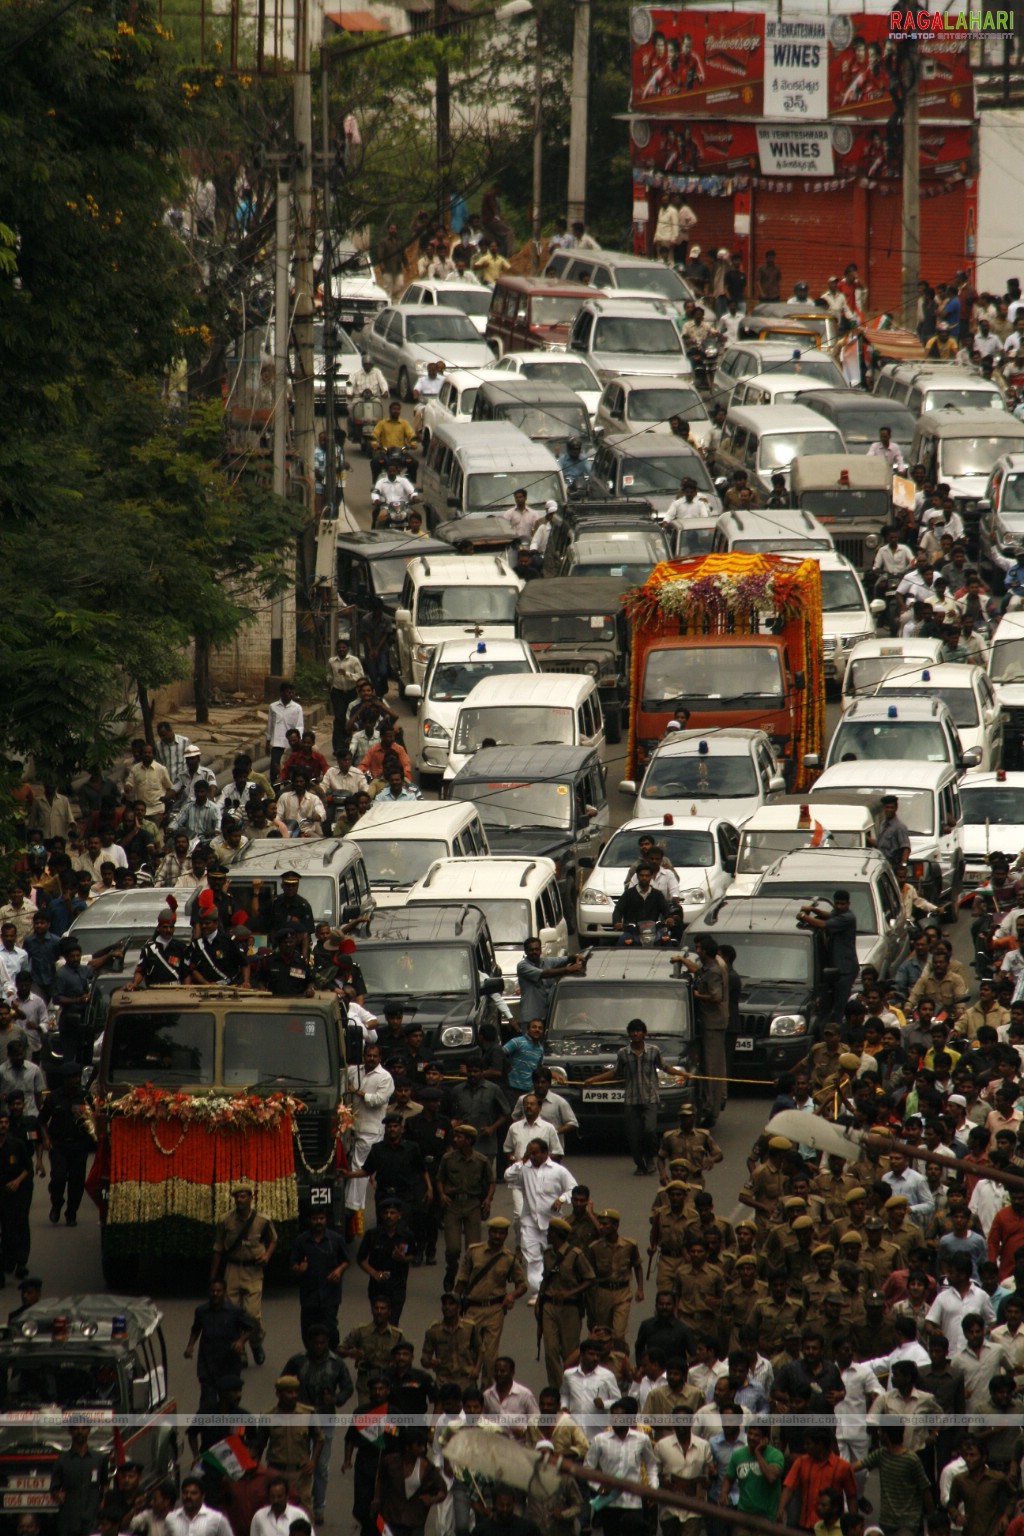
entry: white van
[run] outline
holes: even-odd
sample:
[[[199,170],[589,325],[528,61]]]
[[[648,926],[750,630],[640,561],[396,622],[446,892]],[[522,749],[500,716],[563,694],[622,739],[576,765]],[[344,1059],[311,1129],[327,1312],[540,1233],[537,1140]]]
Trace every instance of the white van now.
[[[834,543],[831,531],[811,514],[803,510],[744,508],[723,512],[718,518],[711,546],[712,553],[744,552],[791,553],[798,558],[806,556],[812,551],[834,551]]]
[[[515,639],[516,602],[523,583],[512,572],[503,557],[492,555],[417,557],[409,561],[395,617],[395,642],[399,666],[399,692],[403,697],[406,684],[422,684],[430,657],[438,643],[452,639]]]
[[[879,638],[860,641],[849,654],[842,683],[841,701],[844,711],[855,699],[874,695],[885,677],[903,672],[913,675],[924,665],[940,663],[942,656],[943,642],[939,639],[913,637],[909,638]]]
[[[488,678],[476,684],[459,709],[452,734],[445,779],[450,781],[487,740],[496,747],[524,747],[544,745],[604,747],[604,723],[596,680],[588,674],[541,673]]]
[[[730,408],[715,455],[718,471],[729,474],[737,469],[746,470],[753,489],[771,495],[773,473],[783,473],[788,484],[790,467],[797,457],[825,454],[843,454],[844,446],[841,434],[821,416],[797,403],[777,406],[767,405]]]
[[[505,981],[505,1000],[513,1015],[518,1015],[520,992],[516,973],[526,939],[539,938],[543,955],[554,956],[566,954],[569,946],[568,925],[562,904],[555,863],[551,858],[492,854],[485,858],[438,859],[408,893],[407,904],[427,903],[477,906],[486,917],[496,956]],[[452,806],[467,803],[451,801]]]
[[[741,829],[734,877],[729,888],[729,895],[748,895],[754,892],[764,871],[783,855],[802,848],[844,848],[865,849],[873,844],[874,822],[869,809],[856,803],[815,805],[791,803],[777,803],[763,806],[754,812]]]
[[[356,846],[362,855],[377,909],[404,906],[411,889],[436,860],[488,856],[489,848],[484,828],[474,805],[464,802],[397,801],[389,805],[378,800],[361,819],[345,841],[350,846]]]
[[[416,701],[415,743],[411,753],[414,764],[421,774],[441,774],[447,762],[452,730],[460,707],[474,687],[485,678],[525,673],[537,675],[541,669],[530,645],[523,639],[485,642],[465,637],[458,640],[442,642],[434,650],[427,668],[423,685],[409,684],[405,698]]]
[[[472,515],[498,515],[514,507],[514,490],[525,487],[530,505],[540,510],[550,498],[561,505],[566,499],[565,483],[554,456],[542,443],[535,442],[509,422],[447,422],[437,419],[424,455],[418,485],[430,524]]]

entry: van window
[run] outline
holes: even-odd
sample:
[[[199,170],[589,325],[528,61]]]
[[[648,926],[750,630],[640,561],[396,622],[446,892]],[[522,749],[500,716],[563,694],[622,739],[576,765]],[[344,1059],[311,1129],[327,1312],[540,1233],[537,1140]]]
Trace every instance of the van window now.
[[[735,427],[730,449],[737,458],[743,458],[747,449],[749,435],[746,429]]]
[[[607,288],[613,286],[612,275],[608,268],[604,267],[596,267],[593,271],[592,282],[593,286],[599,288]]]
[[[922,415],[922,407],[923,395],[921,389],[915,388],[909,391],[906,401],[907,407],[915,417]]]
[[[593,263],[588,260],[576,259],[572,264],[568,273],[568,280],[571,282],[583,281],[589,277],[593,270]]]
[[[573,325],[570,341],[571,349],[586,351],[593,322],[593,316],[585,312],[578,315]]]

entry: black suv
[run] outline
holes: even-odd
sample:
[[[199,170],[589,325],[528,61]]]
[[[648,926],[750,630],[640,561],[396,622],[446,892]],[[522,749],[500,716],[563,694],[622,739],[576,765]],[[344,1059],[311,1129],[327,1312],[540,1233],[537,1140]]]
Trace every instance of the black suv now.
[[[399,598],[405,578],[406,562],[415,556],[451,553],[451,546],[432,538],[414,538],[400,532],[380,530],[341,534],[336,540],[336,571],[337,589],[342,605],[349,609],[350,641],[354,650],[361,645],[361,630],[375,602],[379,600],[392,618],[399,604]]]
[[[685,940],[690,946],[702,932],[736,948],[735,969],[742,982],[739,1027],[730,1024],[726,1041],[729,1077],[761,1082],[772,1080],[778,1072],[791,1069],[816,1040],[827,1017],[828,990],[834,973],[825,968],[825,949],[817,930],[798,924],[800,901],[753,896],[724,897],[712,903],[686,930]]]
[[[596,1149],[600,1137],[615,1129],[622,1131],[623,1084],[608,1083],[585,1087],[584,1080],[614,1066],[617,1052],[628,1044],[626,1025],[635,1016],[647,1023],[649,1043],[658,1047],[666,1064],[679,1065],[699,1072],[689,975],[676,979],[667,951],[624,948],[603,950],[590,954],[585,973],[561,978],[555,985],[546,1031],[544,1062],[552,1071],[556,1091],[571,1104],[583,1133],[592,1132],[591,1143]],[[684,1083],[666,1072],[659,1084],[658,1128],[677,1126],[680,1106],[685,1102],[699,1103],[698,1083]]]
[[[605,770],[596,747],[540,746],[525,748],[487,748],[475,753],[450,783],[450,798],[474,802],[486,831],[491,853],[549,857],[554,860],[565,911],[575,912],[579,871],[586,856],[592,861],[606,836],[608,813]]]
[[[542,672],[593,675],[600,693],[607,742],[619,743],[629,704],[629,629],[621,599],[630,585],[622,578],[551,578],[526,584],[517,601],[516,634],[530,644]]]
[[[557,577],[621,579],[630,586],[642,585],[656,564],[672,559],[672,534],[654,518],[631,510],[593,515],[585,502],[573,506],[552,528],[544,559],[545,577]]]
[[[494,998],[503,992],[504,983],[484,913],[479,907],[418,903],[374,913],[365,938],[359,938],[358,957],[370,1009],[381,1014],[388,999],[402,1002],[408,1024],[414,1021],[423,1027],[426,1047],[447,1064],[462,1062],[476,1048],[480,1023],[500,1023]]]

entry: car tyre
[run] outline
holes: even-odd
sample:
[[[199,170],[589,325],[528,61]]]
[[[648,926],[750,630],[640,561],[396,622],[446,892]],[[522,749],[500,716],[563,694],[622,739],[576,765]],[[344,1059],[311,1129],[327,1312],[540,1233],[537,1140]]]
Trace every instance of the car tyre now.
[[[413,398],[411,385],[408,372],[404,367],[399,371],[398,380],[398,394],[401,401],[405,403],[411,403]]]

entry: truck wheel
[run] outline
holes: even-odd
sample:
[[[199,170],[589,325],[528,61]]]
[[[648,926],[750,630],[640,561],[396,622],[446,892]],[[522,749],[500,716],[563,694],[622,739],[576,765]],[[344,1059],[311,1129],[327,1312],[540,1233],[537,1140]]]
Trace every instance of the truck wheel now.
[[[401,400],[406,403],[411,403],[412,399],[412,389],[407,370],[403,368],[400,371],[398,378],[398,393]]]
[[[605,729],[606,741],[611,745],[617,744],[621,741],[622,731],[621,706],[616,704],[610,706],[605,713]]]

